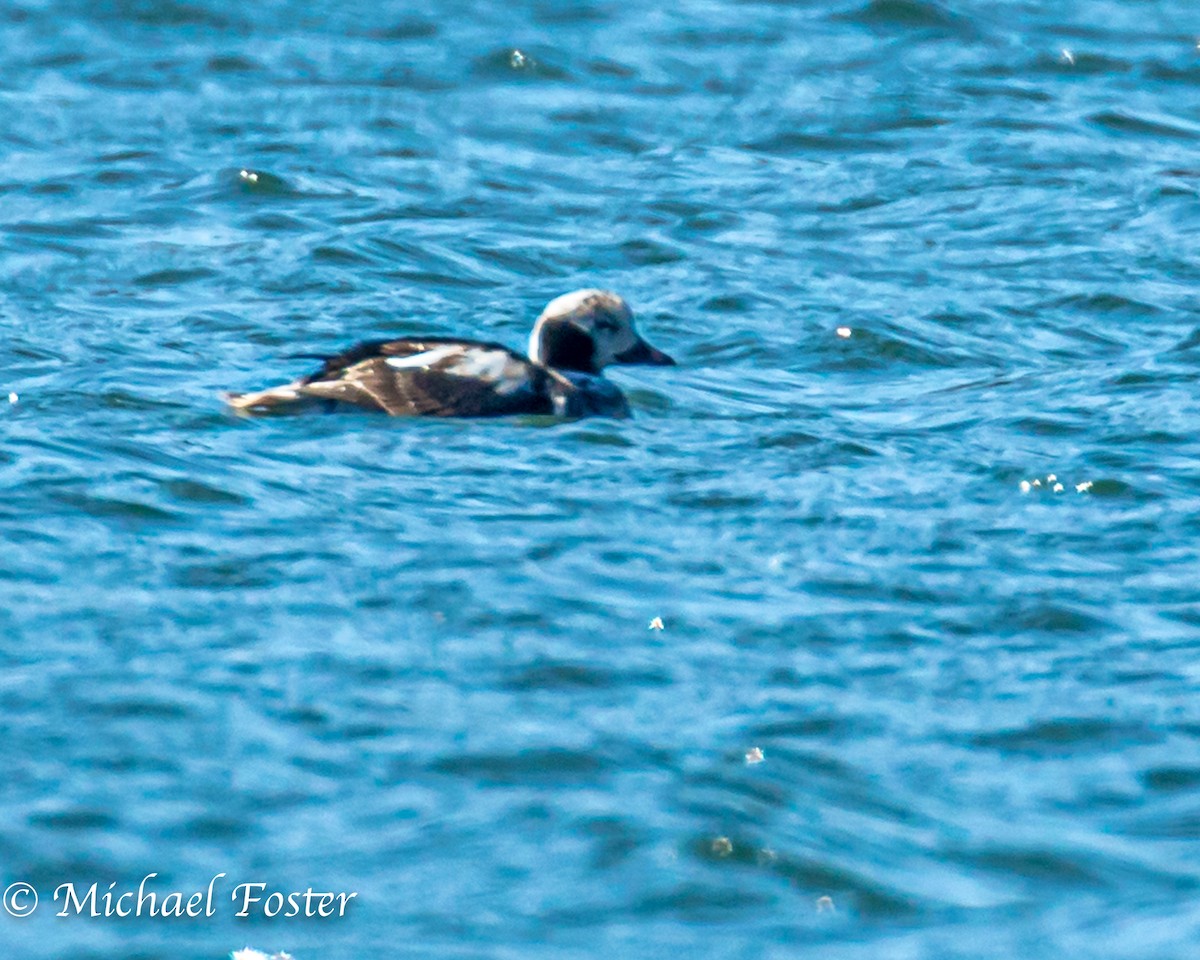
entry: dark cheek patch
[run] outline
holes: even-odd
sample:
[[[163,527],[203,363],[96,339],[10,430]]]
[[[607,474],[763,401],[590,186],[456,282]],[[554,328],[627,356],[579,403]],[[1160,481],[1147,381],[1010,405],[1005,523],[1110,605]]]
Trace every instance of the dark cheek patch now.
[[[572,325],[564,324],[546,332],[544,341],[545,353],[543,360],[547,365],[553,368],[586,372],[597,372],[595,366],[595,344],[590,336]]]

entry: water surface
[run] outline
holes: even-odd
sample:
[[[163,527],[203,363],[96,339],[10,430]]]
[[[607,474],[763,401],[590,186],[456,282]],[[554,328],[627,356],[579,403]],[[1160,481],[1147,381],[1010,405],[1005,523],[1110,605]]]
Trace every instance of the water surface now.
[[[26,958],[215,959],[246,943],[312,960],[370,957],[1182,958],[1200,938],[1200,556],[1198,233],[1200,229],[1200,21],[1186,2],[864,2],[345,2],[328,11],[293,2],[16,0],[0,12],[0,526],[1,880],[32,882],[44,900],[31,919],[0,918],[1,940]],[[618,289],[678,368],[615,371],[636,412],[629,422],[403,422],[362,415],[244,421],[221,409],[220,390],[258,388],[307,369],[289,356],[417,330],[521,343],[546,300],[585,284]],[[49,893],[62,881],[131,887],[152,871],[163,889],[199,890],[217,873],[283,890],[357,890],[346,919],[269,921],[54,918]]]

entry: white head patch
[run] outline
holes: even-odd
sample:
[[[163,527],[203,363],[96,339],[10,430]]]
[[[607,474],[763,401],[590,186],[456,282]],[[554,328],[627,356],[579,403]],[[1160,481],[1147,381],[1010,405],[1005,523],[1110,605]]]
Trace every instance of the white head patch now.
[[[634,347],[640,339],[633,326],[633,314],[625,300],[615,293],[594,288],[586,288],[559,296],[547,304],[536,322],[530,339],[529,356],[536,362],[542,362],[541,330],[547,323],[568,323],[589,335],[595,344],[594,362],[597,370],[613,362],[616,356]]]

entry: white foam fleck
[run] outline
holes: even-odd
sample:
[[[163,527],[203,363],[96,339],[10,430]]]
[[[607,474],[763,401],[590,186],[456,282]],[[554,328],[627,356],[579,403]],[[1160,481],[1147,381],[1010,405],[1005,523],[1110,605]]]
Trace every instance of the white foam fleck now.
[[[19,400],[19,395],[15,392],[10,392],[8,395],[8,402],[11,404],[16,404]]]
[[[1060,493],[1065,491],[1066,487],[1072,485],[1059,480],[1057,474],[1051,473],[1046,475],[1045,480],[1038,478],[1030,480],[1021,479],[1019,483],[1020,491],[1024,494],[1030,493],[1033,489],[1044,487],[1054,493]],[[1092,488],[1094,482],[1089,480],[1074,484],[1075,492],[1084,493]]]
[[[1064,48],[1061,52],[1061,58],[1063,62],[1069,65],[1075,65],[1075,57],[1069,49]]]
[[[836,335],[842,338],[850,338],[852,335],[852,329],[848,327],[843,326],[836,329]]]

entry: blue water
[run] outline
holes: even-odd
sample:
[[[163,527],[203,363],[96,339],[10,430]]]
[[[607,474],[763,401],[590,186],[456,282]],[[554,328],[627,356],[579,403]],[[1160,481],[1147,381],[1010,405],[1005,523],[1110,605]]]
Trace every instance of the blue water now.
[[[230,2],[226,0],[12,0],[0,9],[0,719],[0,881],[32,883],[42,902],[31,918],[0,917],[5,956],[83,960],[216,960],[247,944],[309,960],[348,958],[1183,958],[1200,942],[1200,257],[1200,15],[1186,0],[732,2]],[[247,420],[224,411],[219,392],[268,386],[309,369],[289,355],[418,331],[521,343],[546,300],[586,284],[619,290],[678,368],[616,370],[636,412],[630,421],[407,422],[360,414]],[[156,891],[195,891],[225,872],[211,919],[55,917],[58,884],[129,890],[152,871]],[[236,882],[358,893],[343,919],[237,919],[228,900]]]

